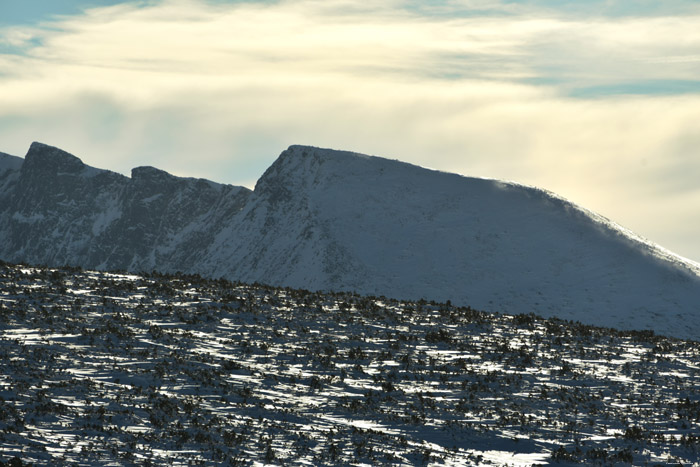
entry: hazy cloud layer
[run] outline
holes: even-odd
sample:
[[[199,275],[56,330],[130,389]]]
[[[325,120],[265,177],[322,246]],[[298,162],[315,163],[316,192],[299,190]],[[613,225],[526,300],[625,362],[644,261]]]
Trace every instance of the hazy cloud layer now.
[[[381,155],[467,175],[510,179],[551,189],[684,255],[700,261],[700,164],[698,123],[700,106],[700,11],[690,2],[670,2],[661,10],[656,2],[639,2],[637,11],[624,6],[630,2],[591,2],[583,9],[574,2],[531,2],[471,0],[434,2],[387,1],[378,6],[355,0],[291,0],[274,2],[166,1],[124,3],[33,25],[0,28],[0,151],[23,155],[31,141],[38,140],[70,150],[90,164],[126,173],[135,165],[155,165],[171,172],[250,186],[284,147],[296,143],[339,148]]]

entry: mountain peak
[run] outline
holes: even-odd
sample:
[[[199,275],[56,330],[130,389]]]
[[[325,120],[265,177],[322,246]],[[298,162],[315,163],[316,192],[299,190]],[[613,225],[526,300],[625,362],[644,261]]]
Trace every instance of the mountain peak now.
[[[303,145],[292,145],[281,153],[274,163],[269,167],[258,181],[255,190],[269,191],[271,189],[277,192],[299,189],[308,182],[317,183],[322,176],[327,176],[334,172],[338,175],[342,174],[344,170],[363,162],[370,160],[380,163],[387,160],[354,152]],[[338,169],[334,171],[331,167]]]
[[[327,148],[305,145],[292,145],[280,155],[280,159],[285,158],[294,158],[301,159],[305,158],[326,159],[334,159],[346,157],[366,159],[372,157],[366,155],[350,151]]]
[[[33,142],[30,147],[25,157],[25,161],[22,167],[22,171],[30,171],[39,170],[56,174],[61,173],[76,173],[82,171],[86,166],[79,158],[67,152],[52,146],[37,142]]]
[[[133,181],[167,181],[177,178],[166,171],[150,166],[141,166],[131,169],[131,177]]]

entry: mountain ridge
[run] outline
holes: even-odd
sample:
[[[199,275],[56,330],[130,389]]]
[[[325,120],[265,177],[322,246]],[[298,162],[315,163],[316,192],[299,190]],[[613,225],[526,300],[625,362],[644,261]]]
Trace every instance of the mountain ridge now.
[[[471,183],[492,183],[496,186],[506,189],[521,190],[531,197],[540,197],[552,203],[560,204],[564,210],[573,210],[593,220],[602,227],[614,230],[618,234],[630,240],[642,243],[651,250],[653,254],[675,263],[688,269],[693,275],[700,275],[700,264],[673,252],[599,214],[573,202],[549,190],[516,182],[484,177],[474,177],[423,167],[403,161],[376,156],[371,156],[350,151],[344,151],[304,145],[291,145],[287,150],[283,151],[281,155],[263,175],[258,181],[265,179],[268,171],[274,167],[280,160],[284,160],[289,153],[292,160],[300,153],[307,151],[318,151],[314,156],[327,156],[326,159],[337,161],[338,157],[369,159],[431,173],[454,178]],[[315,161],[322,161],[323,157],[317,157]]]
[[[80,159],[53,147],[35,142],[18,170],[16,160],[0,161],[0,259],[16,262],[136,271],[188,272],[207,276],[315,290],[348,291],[406,299],[426,298],[508,313],[531,313],[626,329],[652,329],[663,334],[700,340],[700,267],[553,193],[519,184],[434,171],[403,162],[349,152],[293,144],[259,178],[254,190],[198,179],[177,177],[152,167],[135,167],[130,177],[84,165]],[[25,165],[43,160],[58,170],[25,170]]]

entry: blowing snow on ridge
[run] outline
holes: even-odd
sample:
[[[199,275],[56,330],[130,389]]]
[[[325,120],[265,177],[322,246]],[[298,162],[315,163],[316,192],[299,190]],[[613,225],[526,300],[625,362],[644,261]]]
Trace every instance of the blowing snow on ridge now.
[[[548,192],[517,184],[433,171],[397,161],[346,152],[302,146],[287,148],[258,181],[254,191],[199,179],[180,178],[151,167],[134,168],[131,178],[84,165],[78,158],[52,147],[34,142],[24,159],[0,153],[0,260],[53,265],[73,265],[104,270],[187,272],[208,276],[317,290],[349,291],[407,299],[426,298],[508,313],[533,313],[624,329],[647,329],[681,338],[700,339],[700,267],[644,240],[601,217]]]

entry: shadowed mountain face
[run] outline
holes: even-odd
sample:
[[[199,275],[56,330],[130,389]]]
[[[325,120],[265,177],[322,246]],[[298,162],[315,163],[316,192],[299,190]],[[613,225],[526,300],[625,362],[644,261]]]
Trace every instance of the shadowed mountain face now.
[[[697,266],[638,238],[602,218],[543,190],[513,184],[432,171],[397,161],[311,147],[291,146],[262,176],[253,190],[194,179],[178,178],[151,167],[134,168],[131,178],[86,166],[80,160],[56,148],[34,142],[24,160],[0,154],[0,258],[9,261],[108,269],[180,271],[245,281],[311,289],[344,290],[409,299],[446,300],[483,309],[513,313],[533,313],[628,329],[651,329],[667,335],[700,339],[700,273]]]
[[[21,165],[11,156],[0,159],[0,186],[4,186],[2,194],[2,223],[0,227],[0,254],[4,259],[53,265],[66,264],[102,269],[150,270],[155,268],[190,270],[197,267],[198,252],[207,248],[216,232],[232,216],[239,211],[250,191],[244,188],[217,184],[204,180],[177,178],[150,166],[133,169],[131,178],[86,166],[77,158],[58,149],[34,142]]]

